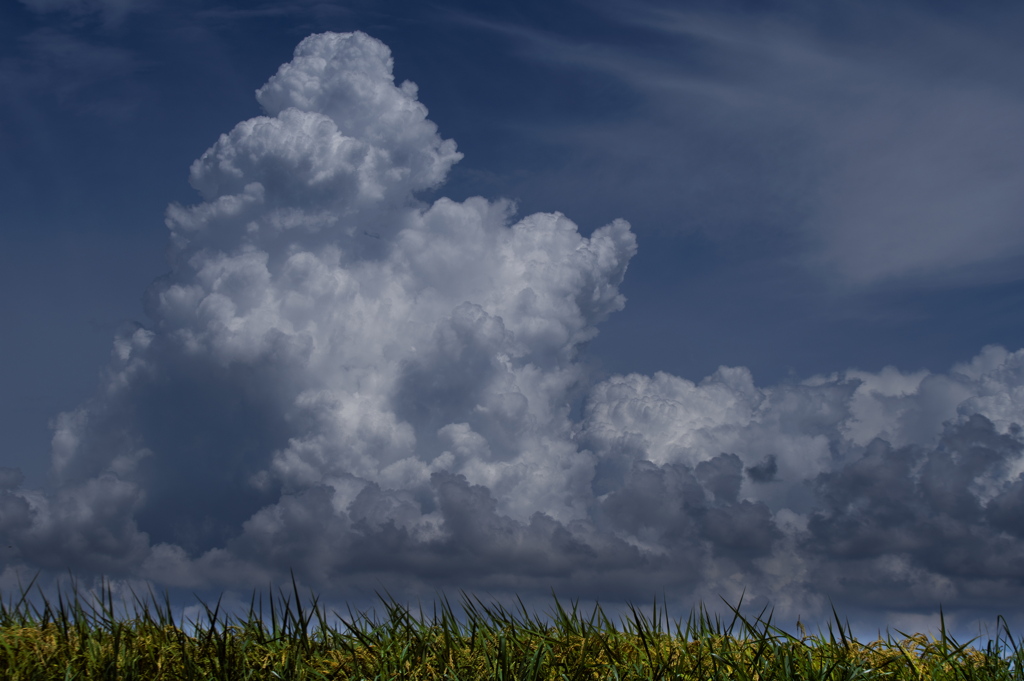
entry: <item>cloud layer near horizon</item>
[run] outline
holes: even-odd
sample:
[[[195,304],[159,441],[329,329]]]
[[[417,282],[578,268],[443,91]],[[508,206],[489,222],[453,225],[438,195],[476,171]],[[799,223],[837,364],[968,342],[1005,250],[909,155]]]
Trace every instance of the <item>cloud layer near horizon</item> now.
[[[413,83],[394,83],[389,48],[373,38],[355,33],[311,35],[256,95],[267,114],[239,123],[192,165],[190,179],[203,201],[168,209],[172,270],[147,292],[152,325],[121,334],[101,387],[91,401],[57,418],[53,443],[54,491],[25,489],[15,469],[0,469],[0,530],[8,574],[20,567],[145,579],[168,587],[221,588],[263,585],[290,572],[325,594],[384,584],[397,592],[439,588],[572,594],[642,600],[659,590],[682,598],[748,595],[770,599],[781,611],[820,608],[829,598],[899,608],[994,604],[1021,595],[1019,566],[1024,555],[1024,439],[1024,354],[991,347],[946,374],[850,371],[797,383],[758,387],[747,369],[725,367],[698,383],[666,374],[613,376],[595,385],[577,354],[602,321],[626,303],[618,289],[637,244],[628,224],[619,219],[585,237],[563,214],[533,214],[515,222],[511,203],[484,199],[417,201],[415,193],[439,186],[461,155],[428,118]]]

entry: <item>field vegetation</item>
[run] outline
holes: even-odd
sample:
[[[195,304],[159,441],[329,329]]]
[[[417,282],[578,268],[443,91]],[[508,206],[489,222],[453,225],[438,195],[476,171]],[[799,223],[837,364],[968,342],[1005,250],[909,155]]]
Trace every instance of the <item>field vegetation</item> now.
[[[543,616],[530,613],[521,601],[514,609],[464,595],[457,608],[442,598],[427,611],[410,609],[389,598],[382,598],[380,614],[327,612],[313,595],[303,599],[294,584],[265,601],[255,594],[244,617],[225,614],[218,603],[205,606],[197,621],[174,619],[169,598],[137,597],[131,603],[116,603],[110,587],[84,596],[75,587],[48,600],[37,590],[0,598],[0,678],[12,681],[69,680],[169,680],[486,679],[660,679],[764,681],[809,680],[974,681],[1024,679],[1024,652],[1000,618],[998,634],[980,646],[956,642],[943,627],[937,637],[899,632],[866,644],[855,640],[838,616],[818,634],[790,634],[775,625],[767,611],[748,618],[736,606],[725,619],[699,607],[686,620],[670,621],[663,608],[629,608],[624,617],[614,622],[597,606],[585,609],[553,599],[551,610]]]

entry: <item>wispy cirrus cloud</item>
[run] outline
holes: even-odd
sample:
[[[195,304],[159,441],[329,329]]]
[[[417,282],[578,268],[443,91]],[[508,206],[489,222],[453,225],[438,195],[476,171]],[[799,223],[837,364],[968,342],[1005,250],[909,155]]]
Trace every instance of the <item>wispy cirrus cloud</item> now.
[[[1024,252],[1022,187],[1024,183],[1024,99],[1013,76],[1024,60],[1008,25],[1021,25],[1021,13],[1011,8],[993,9],[968,22],[924,7],[850,4],[815,10],[773,7],[771,12],[690,9],[656,3],[633,4],[605,3],[599,7],[620,26],[648,37],[585,39],[509,23],[473,21],[521,45],[521,54],[554,67],[601,74],[631,91],[632,103],[625,96],[611,97],[612,116],[547,132],[570,149],[567,170],[598,167],[644,169],[640,172],[607,173],[607,196],[626,197],[641,210],[633,221],[671,231],[700,231],[740,239],[764,231],[796,237],[802,263],[839,287],[970,284],[1016,279]],[[580,173],[590,183],[603,181],[601,174]],[[655,206],[644,200],[651,192],[663,197]]]
[[[101,14],[106,22],[113,23],[120,22],[129,12],[147,7],[154,4],[155,0],[18,0],[31,10],[43,14],[61,12],[76,15]]]
[[[0,83],[17,93],[20,98],[55,97],[61,105],[77,111],[118,119],[130,114],[137,104],[138,91],[141,86],[136,77],[144,65],[136,54],[126,49],[105,44],[52,28],[41,28],[23,37],[21,55],[0,61]]]

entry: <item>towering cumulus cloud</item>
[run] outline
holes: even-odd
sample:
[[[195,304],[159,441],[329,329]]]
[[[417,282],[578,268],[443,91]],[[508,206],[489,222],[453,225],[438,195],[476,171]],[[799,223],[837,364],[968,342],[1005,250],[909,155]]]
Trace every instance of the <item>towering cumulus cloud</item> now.
[[[394,84],[389,48],[364,34],[311,35],[256,95],[267,114],[241,123],[218,140],[190,169],[200,204],[170,207],[171,269],[146,295],[152,324],[121,335],[99,391],[90,401],[56,419],[52,456],[57,486],[48,492],[25,489],[18,470],[0,468],[0,526],[8,571],[25,568],[138,578],[175,588],[249,587],[294,574],[318,591],[343,596],[353,588],[505,590],[640,599],[661,591],[678,598],[754,595],[795,611],[849,598],[910,610],[942,602],[950,607],[1019,595],[1024,560],[1024,463],[1019,423],[1024,422],[1024,354],[992,348],[948,373],[852,372],[760,389],[745,368],[723,368],[698,384],[666,374],[615,376],[594,386],[576,355],[603,319],[625,305],[618,289],[637,245],[627,223],[617,220],[586,237],[562,214],[535,214],[513,223],[511,204],[478,198],[422,204],[415,193],[438,186],[461,156],[428,119],[412,83]]]
[[[292,570],[320,588],[386,573],[459,583],[525,574],[542,579],[567,574],[588,550],[564,526],[587,518],[594,457],[578,448],[568,411],[584,375],[574,358],[579,345],[596,335],[595,325],[625,304],[617,289],[636,244],[627,224],[619,220],[585,237],[561,214],[537,214],[510,225],[511,204],[478,198],[421,205],[413,193],[439,185],[461,154],[438,134],[412,83],[395,84],[389,48],[362,33],[315,35],[256,94],[267,115],[241,122],[192,165],[190,180],[204,201],[168,209],[172,271],[147,293],[153,325],[118,338],[108,375],[95,399],[58,419],[52,455],[60,489],[50,498],[19,491],[4,493],[3,527],[29,565],[138,575],[173,585],[261,583]]]

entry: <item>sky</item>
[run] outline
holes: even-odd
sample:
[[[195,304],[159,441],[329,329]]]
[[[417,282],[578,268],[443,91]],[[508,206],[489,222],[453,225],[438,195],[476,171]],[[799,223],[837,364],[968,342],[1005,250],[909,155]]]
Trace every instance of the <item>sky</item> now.
[[[990,618],[1024,595],[1024,267],[1024,10],[1010,2],[529,2],[6,0],[0,12],[0,590],[40,571],[193,592],[244,591],[290,577],[332,599],[359,598],[382,588],[402,598],[466,592],[542,600],[550,593],[609,602],[666,600],[684,611],[697,601],[769,603],[781,617],[830,615],[831,603],[878,627],[927,625],[939,608],[960,625]]]

